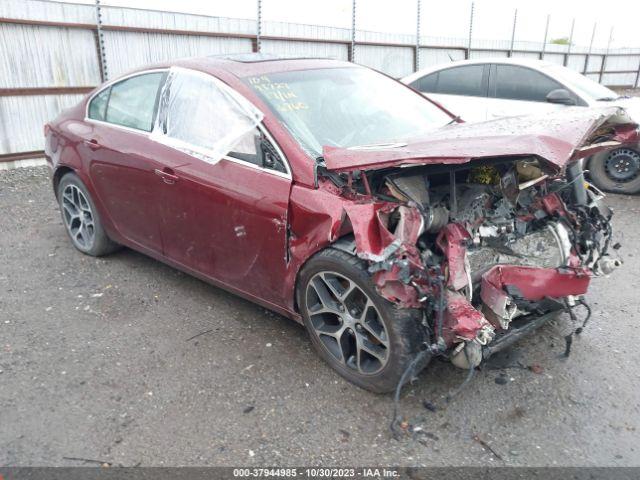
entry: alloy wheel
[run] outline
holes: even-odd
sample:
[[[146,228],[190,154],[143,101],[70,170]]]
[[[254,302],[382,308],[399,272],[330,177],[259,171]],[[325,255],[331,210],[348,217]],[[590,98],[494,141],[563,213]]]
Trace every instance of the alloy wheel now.
[[[89,250],[93,245],[95,237],[95,232],[94,215],[90,205],[86,197],[80,189],[75,184],[69,184],[63,190],[61,203],[64,222],[73,242],[82,250]]]
[[[336,360],[355,372],[366,375],[372,375],[383,369],[388,360],[390,352],[389,337],[383,321],[378,310],[367,294],[354,282],[343,275],[329,271],[323,271],[314,275],[307,285],[306,294],[307,313],[314,332],[325,348]]]
[[[605,170],[610,179],[617,182],[623,183],[631,181],[637,177],[640,172],[640,153],[628,148],[620,148],[610,152],[605,161]]]

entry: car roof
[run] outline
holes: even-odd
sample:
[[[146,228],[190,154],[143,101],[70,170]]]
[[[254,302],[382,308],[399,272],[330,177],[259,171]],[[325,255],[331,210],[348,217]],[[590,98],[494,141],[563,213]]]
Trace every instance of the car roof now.
[[[465,65],[473,65],[490,63],[523,66],[539,70],[543,70],[549,67],[558,66],[558,64],[542,60],[522,58],[502,58],[488,57],[486,58],[454,61],[446,63],[442,63],[422,69],[401,79],[402,83],[409,83],[428,74],[438,71],[453,67]]]
[[[215,75],[224,72],[240,78],[287,71],[303,70],[327,68],[363,68],[349,62],[326,58],[318,58],[287,56],[259,53],[237,53],[239,54],[216,55],[212,56],[187,58],[172,60],[138,69],[140,71],[158,68],[169,68],[173,66],[179,66],[194,69]]]

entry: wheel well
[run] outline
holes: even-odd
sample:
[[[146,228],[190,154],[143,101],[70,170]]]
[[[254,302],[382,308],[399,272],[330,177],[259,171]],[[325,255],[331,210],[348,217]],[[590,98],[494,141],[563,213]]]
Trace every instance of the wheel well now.
[[[54,193],[57,199],[58,192],[58,188],[60,181],[65,174],[69,173],[73,173],[74,171],[71,167],[62,166],[57,168],[53,175],[53,185]]]

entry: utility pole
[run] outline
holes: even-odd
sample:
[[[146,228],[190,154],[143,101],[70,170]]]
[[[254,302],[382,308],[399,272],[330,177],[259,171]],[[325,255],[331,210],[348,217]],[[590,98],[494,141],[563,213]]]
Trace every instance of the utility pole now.
[[[605,53],[602,59],[601,67],[599,77],[599,83],[602,83],[604,73],[606,68],[606,64],[607,58],[610,48],[613,36],[614,27],[612,26],[610,30],[610,33]]]
[[[550,20],[550,15],[547,15],[545,30],[543,43],[542,48],[540,55],[540,60],[544,59],[544,55],[546,50],[546,45],[548,36],[548,32]]]
[[[597,26],[597,22],[594,22],[594,24],[590,43],[589,47],[588,52],[585,58],[585,62],[583,72],[583,74],[586,74],[588,70],[589,61],[592,50],[594,40],[596,32]]]
[[[568,64],[569,56],[571,52],[571,48],[572,46],[574,33],[575,23],[575,16],[572,20],[571,28],[569,38],[568,44],[567,51],[565,54],[563,64],[566,67]]]
[[[414,57],[414,71],[418,71],[420,68],[420,53],[421,31],[421,0],[417,0],[417,10],[416,33],[416,41]]]
[[[99,64],[101,80],[103,81],[108,81],[108,72],[107,67],[105,47],[104,40],[104,35],[102,29],[102,17],[100,0],[95,0],[96,14],[96,42],[98,53]]]
[[[472,32],[473,31],[474,9],[474,2],[472,2],[471,5],[470,19],[469,28],[468,45],[466,53],[466,59],[470,59],[471,55]]]
[[[515,39],[517,20],[517,16],[518,12],[517,7],[514,11],[512,34],[509,53],[508,56],[511,57],[513,56],[514,45]]]
[[[262,0],[257,0],[257,14],[256,37],[256,41],[255,50],[258,54],[261,50],[261,46],[262,26]]]
[[[348,57],[350,62],[355,62],[355,54],[356,32],[356,0],[352,0],[352,18],[351,39],[351,43]]]

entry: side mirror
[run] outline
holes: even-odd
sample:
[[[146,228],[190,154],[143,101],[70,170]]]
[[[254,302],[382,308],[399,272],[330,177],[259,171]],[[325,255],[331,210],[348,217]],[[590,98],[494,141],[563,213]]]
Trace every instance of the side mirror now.
[[[548,93],[546,97],[546,101],[550,103],[568,105],[576,105],[576,101],[566,89],[555,89]]]

